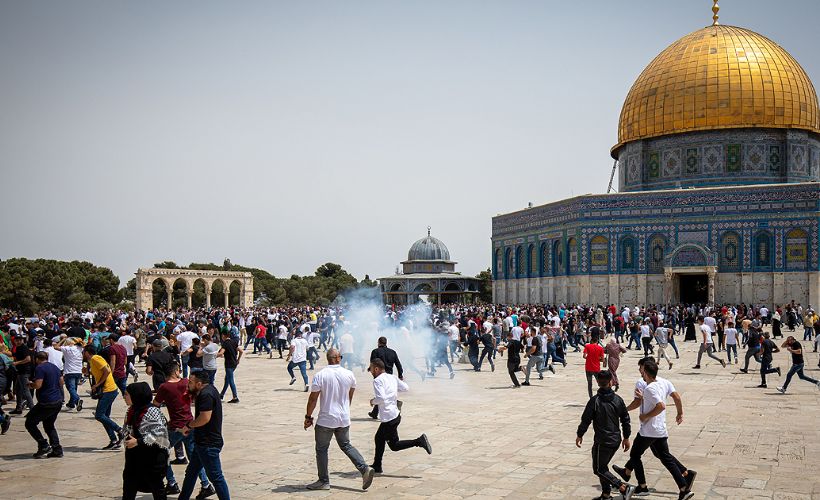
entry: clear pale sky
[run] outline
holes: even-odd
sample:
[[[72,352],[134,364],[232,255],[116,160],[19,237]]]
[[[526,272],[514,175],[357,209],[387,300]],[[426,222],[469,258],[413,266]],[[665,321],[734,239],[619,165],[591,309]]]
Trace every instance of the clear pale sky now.
[[[428,225],[448,246],[460,272],[471,275],[490,266],[491,216],[580,194],[605,192],[612,163],[608,153],[616,141],[619,110],[633,81],[654,56],[679,37],[711,23],[711,1],[400,1],[220,2],[2,1],[0,7],[0,164],[3,182],[0,257],[79,259],[110,267],[125,281],[137,269],[162,260],[233,263],[263,268],[279,276],[310,274],[325,261],[337,262],[358,277],[390,275]],[[720,22],[750,28],[778,42],[796,58],[815,82],[820,81],[816,0],[722,0]]]

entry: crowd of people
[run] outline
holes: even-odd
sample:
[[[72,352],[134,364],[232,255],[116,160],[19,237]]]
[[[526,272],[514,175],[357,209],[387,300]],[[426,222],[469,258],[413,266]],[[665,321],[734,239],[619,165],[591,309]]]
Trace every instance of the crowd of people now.
[[[200,480],[199,498],[229,498],[229,488],[221,466],[223,398],[231,390],[230,404],[240,404],[235,373],[243,359],[251,355],[284,358],[291,385],[297,382],[297,368],[305,391],[309,393],[304,427],[315,429],[318,480],[307,488],[330,489],[327,452],[332,436],[362,475],[364,490],[382,470],[385,445],[394,451],[417,447],[433,453],[426,434],[411,440],[399,440],[398,429],[401,419],[399,393],[409,389],[405,375],[412,371],[423,381],[445,367],[450,380],[457,375],[452,365],[458,361],[480,373],[486,360],[492,372],[499,358],[504,358],[513,388],[529,387],[533,369],[540,380],[559,365],[564,369],[571,354],[582,358],[589,397],[576,438],[579,447],[590,424],[594,427],[593,468],[601,482],[603,499],[610,497],[613,488],[628,498],[647,489],[640,455],[649,448],[671,474],[680,490],[680,498],[689,498],[696,473],[685,468],[668,452],[664,402],[671,397],[682,420],[682,402],[671,382],[657,375],[664,362],[670,371],[680,357],[679,340],[699,343],[695,369],[700,369],[704,354],[724,367],[739,363],[738,351],[744,348],[742,373],[748,373],[752,359],[759,364],[760,388],[767,387],[767,375],[782,373],[773,356],[785,349],[791,356],[791,365],[778,391],[786,393],[794,376],[820,387],[820,383],[805,374],[804,344],[816,352],[820,338],[820,317],[811,309],[793,303],[771,309],[744,305],[703,306],[523,305],[518,306],[459,304],[426,307],[410,306],[352,305],[347,307],[225,308],[136,311],[47,311],[27,317],[7,310],[0,318],[0,432],[7,433],[14,415],[25,414],[25,428],[37,443],[36,459],[63,457],[56,421],[61,412],[82,412],[81,386],[87,385],[88,398],[95,402],[94,416],[107,435],[103,450],[125,449],[122,498],[133,498],[139,490],[153,493],[155,499],[175,495],[187,500]],[[357,382],[351,369],[368,370],[374,378],[371,418],[381,421],[374,438],[376,454],[369,465],[349,441],[350,405]],[[618,395],[620,358],[631,349],[642,351],[639,382],[629,406]],[[612,467],[623,481],[614,476],[607,467],[619,446],[632,451],[624,468]],[[630,443],[629,411],[640,408],[641,426],[635,441]],[[121,395],[129,407],[126,416],[112,416],[112,404]],[[187,465],[181,485],[177,482],[172,465]],[[328,365],[310,377],[323,350]],[[790,334],[802,325],[802,341]],[[15,409],[6,413],[2,405],[13,401]],[[633,473],[638,485],[627,484]],[[142,372],[151,382],[138,381]]]

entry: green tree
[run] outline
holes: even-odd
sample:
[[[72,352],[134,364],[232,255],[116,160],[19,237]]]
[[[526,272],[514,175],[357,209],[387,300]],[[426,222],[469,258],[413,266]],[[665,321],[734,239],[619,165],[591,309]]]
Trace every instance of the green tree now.
[[[492,303],[492,274],[491,269],[488,269],[479,273],[475,277],[480,280],[478,297],[480,302],[487,303]]]

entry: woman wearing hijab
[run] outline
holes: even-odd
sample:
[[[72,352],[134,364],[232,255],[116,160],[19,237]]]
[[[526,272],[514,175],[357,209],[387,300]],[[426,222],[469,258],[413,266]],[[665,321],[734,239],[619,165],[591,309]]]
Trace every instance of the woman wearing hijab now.
[[[607,367],[612,376],[612,384],[616,392],[619,387],[619,382],[617,376],[617,370],[619,366],[621,355],[622,353],[626,353],[627,351],[622,345],[617,343],[615,338],[613,337],[604,349],[604,351],[607,357]]]
[[[127,437],[125,441],[125,463],[123,473],[123,500],[135,499],[137,491],[150,492],[155,500],[163,500],[167,499],[163,482],[167,469],[169,453],[169,439],[166,420],[160,409],[152,405],[153,396],[149,385],[145,382],[128,384],[124,399],[129,406],[126,416],[124,429]]]

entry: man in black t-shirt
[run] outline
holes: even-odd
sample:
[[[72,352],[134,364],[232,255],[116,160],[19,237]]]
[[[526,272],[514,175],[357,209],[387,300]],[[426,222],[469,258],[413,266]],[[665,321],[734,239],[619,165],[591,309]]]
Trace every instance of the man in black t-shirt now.
[[[15,410],[11,411],[10,414],[22,415],[23,403],[30,409],[34,407],[32,395],[28,385],[32,369],[33,361],[32,352],[26,344],[24,335],[20,334],[15,334],[14,339],[13,363],[17,373],[16,390],[16,403]]]
[[[740,369],[741,372],[746,373],[748,372],[749,361],[753,356],[756,361],[760,362],[760,348],[761,338],[760,331],[754,328],[750,328],[747,340],[747,350],[745,356],[744,368]]]
[[[778,373],[779,377],[781,373],[780,367],[772,368],[773,353],[780,352],[779,348],[770,340],[768,332],[764,334],[764,339],[761,344],[761,367],[760,371],[761,379],[761,384],[757,387],[762,388],[767,388],[766,375],[772,373]]]
[[[521,342],[513,338],[511,331],[508,335],[508,339],[506,349],[508,352],[508,357],[507,362],[508,372],[513,383],[513,388],[520,388],[521,386],[515,374],[515,372],[520,370],[520,360]]]
[[[146,373],[152,376],[152,382],[155,392],[166,380],[171,364],[177,361],[174,355],[162,349],[162,342],[156,339],[153,343],[153,350],[146,360]]]
[[[221,399],[218,392],[209,382],[209,374],[205,371],[192,372],[189,380],[188,391],[195,399],[195,411],[194,420],[185,425],[181,431],[186,436],[193,430],[195,447],[186,470],[182,488],[178,500],[189,500],[194,488],[199,470],[204,469],[220,500],[229,498],[229,489],[221,469],[220,453],[224,443],[222,435],[222,412]]]
[[[799,378],[806,381],[815,384],[819,390],[820,388],[820,382],[812,378],[805,375],[803,371],[804,367],[804,358],[801,344],[792,336],[789,336],[781,346],[787,349],[792,354],[792,366],[787,374],[785,382],[783,386],[776,389],[781,393],[785,393],[794,374],[797,374]]]
[[[223,398],[229,386],[232,393],[232,399],[227,403],[239,403],[239,400],[234,377],[234,372],[243,354],[243,350],[238,344],[236,340],[232,339],[229,331],[222,332],[222,339],[223,339],[218,356],[224,357],[225,376],[222,390],[219,398]]]

